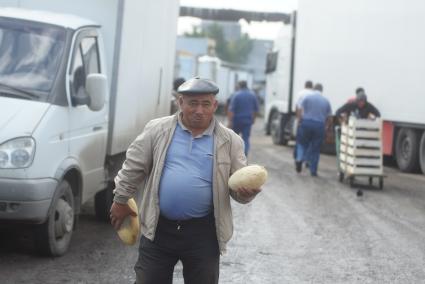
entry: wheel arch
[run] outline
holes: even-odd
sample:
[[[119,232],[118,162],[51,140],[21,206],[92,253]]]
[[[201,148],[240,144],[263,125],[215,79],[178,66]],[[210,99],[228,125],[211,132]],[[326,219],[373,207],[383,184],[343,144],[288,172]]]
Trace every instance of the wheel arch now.
[[[61,165],[58,169],[55,175],[55,179],[58,180],[58,185],[61,181],[66,180],[70,184],[73,194],[74,198],[75,212],[77,215],[81,209],[81,205],[83,186],[83,180],[82,173],[81,169],[76,159],[71,158],[67,158],[69,159],[64,160]],[[59,193],[55,192],[55,197]]]

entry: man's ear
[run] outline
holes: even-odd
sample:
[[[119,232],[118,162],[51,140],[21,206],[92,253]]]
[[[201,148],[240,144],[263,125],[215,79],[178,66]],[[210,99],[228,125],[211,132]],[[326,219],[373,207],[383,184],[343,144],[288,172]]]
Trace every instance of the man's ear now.
[[[180,95],[178,97],[178,105],[181,107],[183,103],[183,97],[184,96]]]

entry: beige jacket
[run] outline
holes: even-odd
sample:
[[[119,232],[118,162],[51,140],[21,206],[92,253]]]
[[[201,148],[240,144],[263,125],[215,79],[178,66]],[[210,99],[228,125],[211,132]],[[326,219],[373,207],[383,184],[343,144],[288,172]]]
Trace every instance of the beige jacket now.
[[[160,118],[150,121],[146,126],[144,130],[129,147],[125,161],[115,180],[114,201],[120,203],[126,203],[128,199],[134,196],[137,189],[142,189],[142,200],[139,208],[142,234],[150,240],[154,239],[160,212],[159,203],[159,186],[167,150],[171,142],[178,119],[177,115]],[[224,253],[226,249],[226,244],[231,238],[233,231],[233,224],[230,200],[230,196],[235,200],[241,203],[247,203],[253,199],[243,199],[235,192],[229,189],[227,183],[230,176],[233,172],[246,165],[246,159],[243,149],[243,140],[231,130],[225,127],[216,120],[214,130],[214,154],[213,177],[213,202],[217,236],[220,252]]]

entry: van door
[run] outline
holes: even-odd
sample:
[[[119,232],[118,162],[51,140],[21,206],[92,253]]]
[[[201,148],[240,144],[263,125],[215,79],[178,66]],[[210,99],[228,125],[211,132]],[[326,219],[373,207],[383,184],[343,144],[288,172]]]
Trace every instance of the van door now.
[[[71,156],[78,160],[83,176],[83,182],[82,203],[93,197],[96,192],[105,187],[105,179],[104,166],[106,151],[107,127],[107,120],[108,108],[107,103],[101,111],[94,111],[90,110],[87,104],[89,100],[85,85],[87,76],[93,73],[105,73],[101,69],[99,49],[98,36],[96,29],[86,29],[79,32],[76,38],[72,53],[72,57],[69,69],[69,91],[70,93],[69,124],[70,146],[69,151]]]

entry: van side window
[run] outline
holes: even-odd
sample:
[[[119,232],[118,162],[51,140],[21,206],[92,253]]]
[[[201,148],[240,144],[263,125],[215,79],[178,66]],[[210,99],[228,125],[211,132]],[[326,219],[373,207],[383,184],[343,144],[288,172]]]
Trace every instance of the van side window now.
[[[86,88],[85,89],[86,78],[89,74],[100,73],[99,56],[97,41],[97,37],[85,37],[79,43],[75,50],[72,67],[72,71],[71,92],[74,97],[82,98],[87,97]]]
[[[83,64],[81,50],[82,49],[78,48],[75,53],[74,58],[72,75],[72,82],[71,87],[73,96],[79,97],[83,97],[86,96],[85,91],[85,85],[86,75],[85,70]]]

